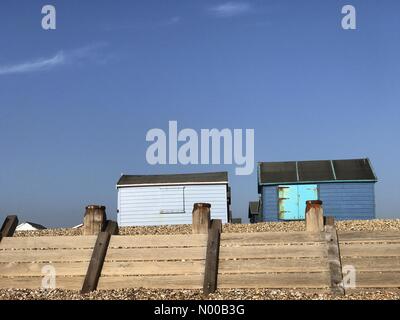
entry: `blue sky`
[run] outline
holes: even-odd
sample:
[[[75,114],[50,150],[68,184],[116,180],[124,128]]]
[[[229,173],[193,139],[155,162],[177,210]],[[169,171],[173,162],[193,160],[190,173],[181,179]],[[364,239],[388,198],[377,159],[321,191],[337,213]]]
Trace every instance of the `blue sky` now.
[[[109,217],[116,218],[116,183],[121,173],[146,174],[229,170],[233,196],[233,214],[237,217],[246,217],[248,200],[257,199],[256,171],[252,176],[234,176],[234,166],[149,166],[146,161],[146,132],[153,127],[167,129],[169,120],[177,120],[179,128],[255,128],[255,161],[332,159],[370,157],[379,179],[376,189],[378,217],[400,217],[398,189],[400,178],[399,164],[400,76],[400,3],[396,0],[374,1],[370,0],[240,1],[46,1],[1,0],[0,8],[0,218],[15,212],[20,218],[50,226],[71,226],[81,222],[86,204],[106,204]],[[57,30],[46,31],[41,28],[41,7],[51,3],[57,8]],[[341,25],[341,7],[350,3],[357,8],[357,30],[342,30]]]

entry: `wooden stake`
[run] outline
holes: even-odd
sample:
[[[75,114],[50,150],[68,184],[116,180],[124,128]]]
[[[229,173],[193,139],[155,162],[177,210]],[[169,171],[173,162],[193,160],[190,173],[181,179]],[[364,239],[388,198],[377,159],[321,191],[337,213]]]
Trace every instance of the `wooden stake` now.
[[[217,289],[218,267],[219,261],[219,257],[220,239],[222,228],[222,220],[212,220],[210,228],[208,234],[207,251],[206,255],[205,268],[203,290],[203,294],[207,295],[216,291]]]
[[[195,234],[207,234],[210,227],[211,216],[210,212],[211,204],[205,203],[195,203],[193,208],[192,217],[192,233]]]
[[[98,282],[100,277],[110,240],[112,235],[118,235],[118,224],[114,221],[108,220],[104,231],[99,233],[96,242],[88,268],[82,288],[80,293],[88,293],[97,289]]]
[[[111,236],[108,232],[100,232],[97,238],[88,269],[86,275],[82,288],[81,293],[88,293],[97,289],[98,281],[100,277],[107,250]]]
[[[110,233],[112,235],[118,235],[119,233],[119,229],[118,225],[116,221],[108,220],[107,219],[105,226],[104,231]]]
[[[3,237],[11,237],[13,236],[15,231],[18,224],[18,217],[15,215],[10,215],[6,217],[0,230],[0,242]]]
[[[334,217],[332,216],[328,216],[324,217],[324,225],[334,226]]]
[[[343,281],[342,267],[341,260],[339,245],[338,237],[336,229],[334,225],[325,225],[325,236],[327,244],[328,252],[328,261],[330,270],[331,286],[331,292],[336,295],[344,295],[345,293]],[[333,222],[333,220],[330,221]]]
[[[90,205],[86,207],[86,208],[83,225],[83,235],[96,235],[98,234],[104,229],[106,221],[106,206]]]
[[[324,231],[324,223],[323,214],[322,201],[316,200],[309,200],[311,201],[306,201],[306,231],[316,233]]]

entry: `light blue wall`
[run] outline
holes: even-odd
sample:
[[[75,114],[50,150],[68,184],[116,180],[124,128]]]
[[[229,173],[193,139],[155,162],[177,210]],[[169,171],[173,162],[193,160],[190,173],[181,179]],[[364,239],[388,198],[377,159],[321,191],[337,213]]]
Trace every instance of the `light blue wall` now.
[[[276,186],[265,186],[263,187],[262,188],[262,203],[263,221],[278,221],[278,187]]]
[[[319,184],[319,197],[323,202],[324,210],[324,214],[335,216],[336,219],[375,219],[375,200],[374,183],[331,183],[329,184]]]
[[[318,184],[319,199],[323,201],[324,213],[327,216],[334,216],[337,220],[354,219],[375,219],[375,198],[374,183],[325,183],[323,184]],[[263,220],[266,221],[280,221],[278,218],[278,186],[264,186],[262,189],[262,198]]]

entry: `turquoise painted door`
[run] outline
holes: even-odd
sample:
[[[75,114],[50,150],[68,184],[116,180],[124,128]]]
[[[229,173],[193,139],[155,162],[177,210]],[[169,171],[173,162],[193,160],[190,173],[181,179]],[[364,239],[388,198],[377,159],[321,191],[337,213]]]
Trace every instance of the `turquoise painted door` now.
[[[308,200],[318,200],[318,190],[317,185],[287,185],[283,186],[278,186],[278,201],[279,219],[286,220],[300,220],[305,219],[305,210],[306,206],[305,202]]]
[[[292,186],[278,186],[279,200],[278,198],[279,206],[279,219],[288,220],[297,220],[298,216],[298,197],[297,186],[296,185]]]
[[[305,219],[305,217],[306,201],[311,200],[318,200],[318,189],[317,185],[298,185],[298,189],[299,207],[299,214],[298,219],[300,220]]]

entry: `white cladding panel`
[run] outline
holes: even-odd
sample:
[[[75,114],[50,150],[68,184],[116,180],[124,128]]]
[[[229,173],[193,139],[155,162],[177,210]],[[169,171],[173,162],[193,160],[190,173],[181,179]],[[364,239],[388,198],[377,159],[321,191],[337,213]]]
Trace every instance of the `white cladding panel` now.
[[[129,187],[118,188],[118,225],[123,226],[167,225],[180,224],[192,224],[192,216],[193,204],[204,202],[211,204],[211,219],[221,219],[223,223],[227,223],[227,184],[221,185],[195,185],[161,186]]]

